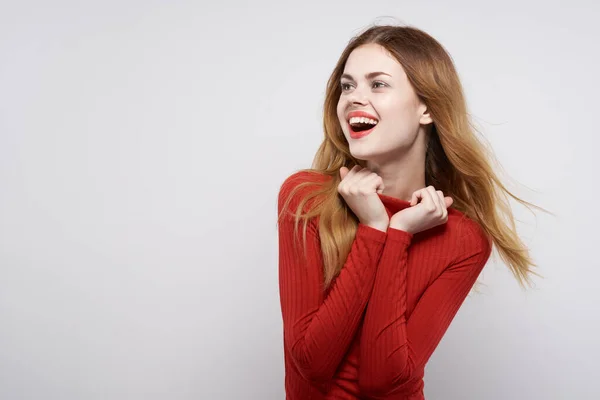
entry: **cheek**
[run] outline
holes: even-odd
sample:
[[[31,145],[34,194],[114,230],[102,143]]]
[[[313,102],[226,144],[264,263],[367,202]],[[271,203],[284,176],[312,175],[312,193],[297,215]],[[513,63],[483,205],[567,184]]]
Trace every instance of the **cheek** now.
[[[341,103],[338,103],[337,110],[337,115],[338,121],[342,127],[342,129],[345,129],[345,120],[344,111],[343,107]]]
[[[414,109],[414,105],[402,99],[394,98],[380,104],[377,109],[379,110],[380,116],[384,121],[389,121],[396,125],[396,124],[400,124],[401,126],[412,125],[414,121],[416,113]]]

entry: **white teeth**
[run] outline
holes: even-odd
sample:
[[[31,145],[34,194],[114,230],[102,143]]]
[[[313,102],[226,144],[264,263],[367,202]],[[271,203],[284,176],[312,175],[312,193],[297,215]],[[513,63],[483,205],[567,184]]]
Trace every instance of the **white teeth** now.
[[[349,119],[349,123],[352,124],[363,123],[367,123],[375,125],[379,122],[377,121],[369,118],[361,117],[352,117]]]

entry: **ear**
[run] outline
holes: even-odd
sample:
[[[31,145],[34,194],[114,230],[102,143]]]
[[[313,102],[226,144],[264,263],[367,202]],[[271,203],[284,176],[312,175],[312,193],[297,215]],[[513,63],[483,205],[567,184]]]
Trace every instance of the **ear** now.
[[[429,112],[429,111],[425,105],[422,105],[421,108],[422,110],[419,123],[422,125],[427,125],[432,123],[433,121]]]

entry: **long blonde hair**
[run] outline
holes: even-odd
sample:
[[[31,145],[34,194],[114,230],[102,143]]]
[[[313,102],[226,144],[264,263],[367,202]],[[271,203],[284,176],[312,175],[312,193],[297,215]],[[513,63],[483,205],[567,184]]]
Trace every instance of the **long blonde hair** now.
[[[306,249],[306,226],[311,218],[319,216],[319,235],[323,260],[324,290],[328,287],[341,269],[350,251],[358,225],[357,218],[338,193],[337,187],[340,182],[339,170],[343,165],[350,169],[356,164],[366,167],[366,162],[352,157],[335,110],[341,93],[340,80],[350,53],[359,46],[372,43],[380,45],[389,51],[402,66],[417,95],[425,103],[433,121],[427,148],[425,165],[426,185],[432,185],[454,200],[452,207],[478,223],[493,242],[501,258],[509,267],[521,286],[531,285],[531,275],[535,266],[526,247],[516,233],[514,218],[508,200],[508,196],[527,206],[545,210],[514,195],[503,185],[490,164],[493,154],[475,137],[476,130],[470,121],[461,83],[451,58],[440,43],[428,34],[414,27],[385,25],[371,27],[352,39],[342,53],[328,81],[324,106],[324,139],[315,156],[312,167],[301,171],[315,174],[316,179],[300,183],[289,193],[278,217],[279,223],[296,192],[302,190],[305,194],[300,200],[294,213],[296,229],[300,219],[304,219],[304,245]],[[309,201],[313,206],[306,213],[302,212]],[[312,184],[315,190],[307,191],[303,189]]]

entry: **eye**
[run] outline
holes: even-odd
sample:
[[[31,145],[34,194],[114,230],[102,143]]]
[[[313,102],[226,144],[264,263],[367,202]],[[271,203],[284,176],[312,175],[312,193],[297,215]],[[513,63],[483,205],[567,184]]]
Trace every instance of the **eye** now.
[[[373,88],[380,88],[388,86],[385,82],[379,81],[374,81],[372,85]],[[341,82],[340,87],[342,91],[347,91],[351,89],[352,85],[349,83],[342,83]]]

